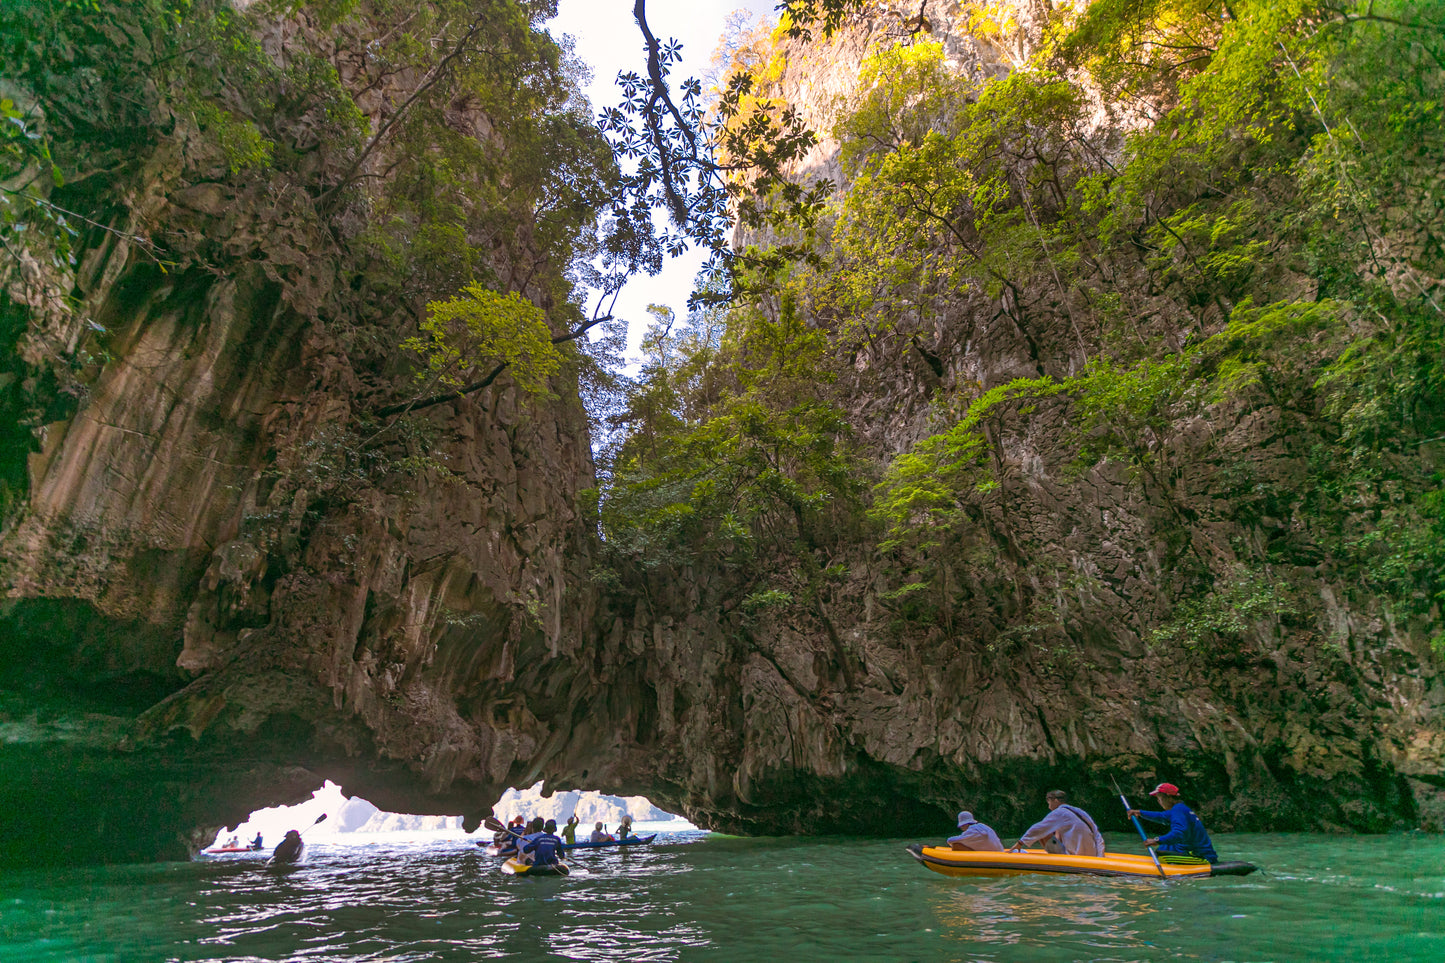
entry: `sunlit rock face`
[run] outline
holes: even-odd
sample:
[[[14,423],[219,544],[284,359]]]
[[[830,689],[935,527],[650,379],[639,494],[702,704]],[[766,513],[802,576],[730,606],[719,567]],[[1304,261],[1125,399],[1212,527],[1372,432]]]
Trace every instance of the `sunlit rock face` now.
[[[588,424],[572,368],[555,378],[552,393],[528,398],[504,375],[490,387],[397,424],[361,417],[409,387],[397,344],[415,331],[416,311],[397,290],[372,290],[349,252],[366,212],[357,202],[331,210],[298,196],[309,163],[345,163],[315,143],[324,105],[281,128],[301,167],[228,178],[224,159],[143,150],[107,196],[66,201],[102,204],[119,229],[78,238],[76,265],[42,256],[4,264],[0,303],[6,498],[0,564],[6,602],[0,616],[1,803],[9,815],[4,861],[185,857],[200,836],[257,808],[307,795],[328,775],[392,811],[481,815],[510,782],[531,781],[583,713],[596,594],[587,577],[595,534],[578,509],[580,491],[594,484]],[[332,59],[366,106],[384,113],[421,78],[407,74],[378,86],[303,12],[287,24],[257,23],[267,54],[283,64],[314,55]],[[534,296],[530,213],[508,212],[510,238],[487,267],[496,285]],[[462,134],[492,135],[475,105],[458,102],[447,116]],[[166,237],[164,265],[120,235],[127,231]],[[34,295],[44,284],[73,294],[70,303]],[[71,363],[84,344],[89,364]]]
[[[1441,689],[1419,637],[1374,612],[1342,608],[1322,574],[1318,599],[1339,630],[1335,649],[1275,619],[1250,629],[1250,648],[1208,672],[1141,639],[1134,613],[1154,610],[1169,587],[1168,553],[1156,536],[1165,508],[1105,469],[1067,486],[1060,478],[1056,435],[1000,439],[1000,484],[977,551],[989,553],[990,582],[971,584],[973,604],[952,619],[910,623],[883,594],[873,546],[863,535],[836,560],[849,571],[808,610],[780,617],[744,608],[736,579],[723,565],[621,571],[613,582],[596,578],[597,534],[581,508],[595,483],[588,426],[575,383],[557,378],[552,397],[527,399],[506,381],[430,412],[427,451],[450,469],[346,481],[345,430],[396,373],[348,340],[365,280],[339,275],[320,235],[300,233],[266,188],[174,183],[162,156],[137,175],[131,216],[199,247],[221,269],[164,272],[110,237],[88,240],[72,282],[86,310],[62,317],[24,310],[12,288],[3,309],[5,420],[34,422],[34,450],[6,456],[26,479],[26,498],[5,518],[0,554],[6,604],[0,614],[0,803],[8,815],[0,856],[5,863],[180,858],[259,807],[304,799],[328,777],[390,812],[464,814],[471,829],[508,786],[584,786],[647,797],[705,827],[749,833],[941,833],[962,806],[1002,828],[1032,821],[1048,788],[1067,788],[1109,828],[1124,828],[1110,775],[1135,794],[1164,779],[1181,784],[1213,828],[1440,828]],[[1032,363],[981,297],[915,341],[887,337],[859,356],[844,390],[852,423],[880,459],[929,433],[930,397],[963,378],[993,384]],[[820,117],[872,44],[892,36],[883,19],[857,21],[820,57],[784,73],[782,88]],[[1016,560],[1024,544],[1091,575],[1072,591],[1068,619],[1037,620],[1024,608],[1038,574]],[[1287,485],[1295,452],[1259,418],[1234,426],[1221,449],[1182,457],[1247,460]],[[84,370],[83,392],[45,394],[49,358],[83,336],[86,317],[107,330],[107,357]],[[949,51],[982,72],[1008,69],[1007,53],[953,27]],[[1232,538],[1257,534],[1205,519],[1193,529],[1199,551],[1228,559]],[[1057,307],[1041,321],[1044,365],[1067,359],[1067,312]],[[1192,507],[1229,495],[1180,482]],[[414,330],[397,318],[392,343]],[[398,441],[387,456],[417,454]]]

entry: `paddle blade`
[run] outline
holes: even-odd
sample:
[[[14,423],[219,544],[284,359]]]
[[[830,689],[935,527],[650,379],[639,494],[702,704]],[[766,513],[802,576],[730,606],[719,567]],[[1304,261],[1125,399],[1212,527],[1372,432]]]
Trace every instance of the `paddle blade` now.
[[[570,875],[570,868],[564,863],[559,861],[556,865],[558,873],[563,876],[566,876]]]

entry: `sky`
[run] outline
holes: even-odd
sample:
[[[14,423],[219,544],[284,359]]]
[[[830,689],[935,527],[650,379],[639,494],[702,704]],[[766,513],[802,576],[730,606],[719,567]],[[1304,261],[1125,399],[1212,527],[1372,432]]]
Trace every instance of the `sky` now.
[[[645,58],[642,36],[632,14],[633,0],[559,0],[557,17],[547,25],[554,34],[569,34],[575,39],[577,54],[593,68],[594,79],[587,90],[595,111],[620,102],[621,94],[614,81],[619,71],[644,72]],[[651,0],[646,14],[653,34],[661,40],[673,37],[682,42],[683,63],[674,68],[670,78],[677,82],[706,73],[728,14],[739,9],[758,14],[771,14],[777,0]],[[631,281],[620,295],[614,314],[629,321],[629,355],[635,355],[650,318],[645,309],[649,303],[663,304],[683,315],[695,277],[706,257],[703,253],[694,249],[670,261],[656,278],[641,275]]]

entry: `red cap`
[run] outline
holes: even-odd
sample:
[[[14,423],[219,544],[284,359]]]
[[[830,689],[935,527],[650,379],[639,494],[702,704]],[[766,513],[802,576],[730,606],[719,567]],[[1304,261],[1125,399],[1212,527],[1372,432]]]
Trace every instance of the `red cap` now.
[[[1164,794],[1164,795],[1179,796],[1180,792],[1177,786],[1169,783],[1160,783],[1149,795],[1154,796]]]

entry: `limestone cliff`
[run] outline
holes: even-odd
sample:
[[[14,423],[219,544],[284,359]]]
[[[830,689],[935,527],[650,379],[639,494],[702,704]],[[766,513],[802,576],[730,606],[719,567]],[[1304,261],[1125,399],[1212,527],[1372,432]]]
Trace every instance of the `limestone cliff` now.
[[[716,420],[683,439],[720,462],[731,454],[708,439],[727,434],[759,450],[760,477],[741,454],[732,475],[705,461],[691,500],[668,506],[639,538],[674,537],[672,559],[626,571],[636,610],[619,609],[604,651],[645,653],[645,679],[656,695],[653,752],[636,758],[651,775],[631,784],[702,823],[762,831],[872,828],[914,826],[962,805],[1017,824],[1050,786],[1065,787],[1121,830],[1109,777],[1135,788],[1162,779],[1185,784],[1214,828],[1441,828],[1445,689],[1429,639],[1438,632],[1438,609],[1357,585],[1337,550],[1339,529],[1363,533],[1389,494],[1333,518],[1314,516],[1301,498],[1336,427],[1317,415],[1326,402],[1257,395],[1142,426],[1098,424],[1090,438],[1121,432],[1148,456],[1082,459],[1072,413],[1047,393],[1111,352],[1108,331],[1081,325],[1119,297],[1136,326],[1128,339],[1177,346],[1220,329],[1237,301],[1314,297],[1317,281],[1283,254],[1248,282],[1225,285],[1218,300],[1180,292],[1145,227],[1126,250],[1070,247],[1071,268],[1048,256],[1070,236],[1041,230],[1032,255],[1001,227],[1011,252],[992,261],[960,244],[939,261],[1040,262],[1031,279],[1016,285],[987,276],[952,289],[907,278],[848,303],[825,292],[857,281],[801,269],[797,287],[764,287],[755,310],[786,325],[785,302],[834,340],[808,362],[837,382],[806,397],[840,410],[865,480],[886,482],[883,465],[954,424],[972,403],[1003,406],[970,437],[982,466],[957,496],[930,477],[919,509],[890,541],[838,506],[848,494],[807,474],[804,454],[786,466],[787,430],[808,408],[736,417],[714,399],[728,372],[655,376]],[[966,78],[968,103],[1030,57],[1049,4],[925,3],[866,5],[829,41],[755,37],[765,94],[795,105],[824,136],[797,176],[833,178],[845,194],[854,189],[831,130],[848,109],[865,57],[884,46],[937,43],[947,72]],[[1123,135],[1143,125],[1158,101],[1113,102],[1084,75],[1066,135],[1102,180],[1127,163]],[[1046,215],[1064,144],[1028,174],[1029,144],[976,135],[1004,170],[990,186],[1025,226]],[[1389,458],[1428,492],[1442,452],[1429,431]],[[668,460],[620,511],[648,511],[692,469]],[[869,135],[884,143],[928,90],[903,88]],[[759,477],[751,532],[738,496],[715,510],[700,493]],[[1028,405],[993,402],[1017,379],[1044,386]],[[1392,244],[1414,251],[1439,224],[1409,228]],[[750,379],[767,378],[744,353],[768,354],[757,345],[730,355]],[[949,497],[961,502],[960,520],[930,531]],[[913,200],[943,187],[915,166]],[[866,256],[836,270],[864,276],[875,267]],[[1167,642],[1193,630],[1209,639],[1198,646]],[[766,396],[738,387],[741,404],[767,404]],[[860,322],[838,304],[868,304]],[[1419,301],[1425,329],[1435,309]]]
[[[1048,787],[1065,786],[1100,815],[1114,812],[1108,780],[1182,782],[1215,828],[1441,828],[1442,687],[1421,626],[1357,596],[1308,554],[1308,534],[1268,512],[1237,513],[1251,485],[1287,490],[1310,454],[1280,409],[1235,410],[1223,427],[1172,432],[1173,498],[1139,487],[1117,463],[1069,475],[1060,414],[997,430],[996,486],[980,493],[976,540],[951,546],[938,611],[922,618],[889,580],[874,532],[832,532],[816,568],[844,572],[799,607],[753,605],[761,576],[787,586],[792,570],[739,569],[719,554],[635,562],[610,555],[585,507],[596,482],[577,356],[544,396],[528,395],[506,377],[470,395],[395,419],[374,413],[417,395],[397,344],[414,332],[425,305],[477,273],[558,313],[566,296],[556,217],[590,219],[597,199],[544,211],[542,197],[518,201],[522,171],[579,162],[534,151],[569,140],[506,127],[496,89],[425,88],[436,62],[378,64],[366,52],[398,25],[358,18],[334,24],[257,5],[226,25],[260,44],[248,64],[268,104],[221,101],[228,127],[147,74],[160,26],[71,25],[73,72],[140,67],[141,117],[117,98],[85,123],[45,65],[6,78],[7,90],[42,109],[71,177],[43,196],[88,218],[68,261],[34,240],[4,261],[3,479],[0,804],[10,816],[4,860],[180,857],[209,830],[264,805],[298,800],[328,777],[390,811],[465,814],[471,828],[507,787],[547,784],[641,795],[704,826],[747,832],[940,831],[964,803],[1003,826],[1026,821]],[[990,294],[975,292],[880,336],[843,363],[835,392],[874,467],[938,428],[938,396],[1077,366],[1069,300],[1043,282],[1029,292],[1039,320],[1027,339]],[[1204,659],[1147,642],[1182,591],[1181,555],[1200,559],[1227,593],[1235,564],[1260,542],[1306,545],[1280,564],[1313,592],[1291,610],[1253,613],[1233,649]],[[824,119],[873,44],[894,38],[894,10],[857,19],[813,61],[797,46],[778,89]],[[962,5],[928,5],[955,69],[999,76],[1029,52],[1028,5],[1003,33],[981,31]],[[490,43],[542,58],[531,4],[483,2]],[[1159,330],[1187,327],[1136,264],[1119,276]],[[364,153],[415,93],[432,90],[427,123]],[[459,186],[454,171],[417,166],[435,145],[467,152],[482,174]],[[446,190],[466,199],[454,223],[429,205]],[[1116,150],[1113,122],[1101,107],[1098,143]],[[843,173],[826,141],[813,169]]]
[[[369,412],[415,391],[396,351],[427,298],[451,295],[448,256],[480,256],[473,270],[550,307],[562,269],[537,236],[587,209],[559,217],[525,200],[534,185],[511,180],[512,199],[485,210],[467,201],[459,226],[435,222],[454,213],[407,206],[404,149],[426,150],[416,139],[470,137],[477,164],[527,147],[513,140],[527,113],[494,124],[486,114],[487,78],[409,66],[372,40],[405,30],[366,5],[335,28],[307,14],[280,20],[262,3],[238,19],[222,4],[202,4],[181,24],[106,3],[95,12],[17,8],[14,35],[38,44],[13,82],[47,118],[66,179],[35,202],[82,211],[96,226],[75,238],[70,258],[50,257],[41,237],[5,262],[6,402],[8,491],[3,536],[5,777],[0,803],[7,812],[6,859],[183,857],[198,827],[240,820],[249,810],[311,792],[325,774],[395,811],[483,812],[508,783],[534,781],[537,764],[567,736],[579,701],[569,681],[585,657],[596,596],[586,579],[593,536],[576,508],[579,491],[593,484],[586,415],[578,401],[575,362],[548,397],[527,396],[508,379],[423,413],[376,419]],[[187,118],[203,109],[155,83],[162,52],[231,30],[248,61],[195,64],[197,70],[232,71],[217,93],[233,128],[214,140]],[[513,3],[427,9],[434,30],[466,30],[511,49],[522,69],[556,69],[556,48]],[[133,82],[148,104],[79,108],[65,78],[89,72],[99,89]],[[356,190],[354,158],[368,134],[380,143],[368,163],[390,179],[387,191]],[[539,123],[577,124],[592,139],[587,117],[524,88]],[[226,153],[247,137],[269,145],[265,164]],[[450,250],[426,255],[426,230],[455,230]],[[526,157],[536,177],[557,176],[566,158]],[[144,145],[127,157],[116,147],[133,127]],[[398,118],[407,147],[378,141]],[[63,54],[40,36],[48,28],[67,38]],[[187,74],[191,97],[204,97],[203,79]],[[340,125],[358,109],[359,135]],[[85,179],[68,170],[111,165]]]

